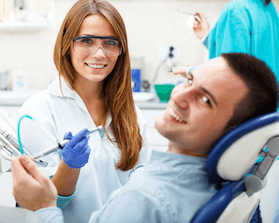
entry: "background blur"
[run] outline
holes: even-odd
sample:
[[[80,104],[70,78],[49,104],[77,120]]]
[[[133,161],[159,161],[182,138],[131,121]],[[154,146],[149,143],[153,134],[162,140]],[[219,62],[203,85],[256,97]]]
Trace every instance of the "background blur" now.
[[[187,0],[108,0],[121,14],[125,22],[128,35],[128,40],[131,58],[135,61],[132,65],[141,61],[142,79],[149,80],[153,79],[157,68],[169,47],[174,45],[176,56],[176,66],[198,65],[207,59],[207,51],[200,41],[195,35],[192,29],[193,17],[182,13],[177,10],[193,13],[197,11],[204,13],[212,29],[219,16],[222,8],[230,0],[197,0],[193,1]],[[20,0],[23,1],[34,1],[36,10],[48,17],[51,24],[45,28],[37,28],[33,27],[25,29],[21,27],[10,28],[3,25],[5,21],[0,23],[0,73],[9,71],[9,78],[20,62],[28,75],[28,84],[29,88],[44,88],[58,75],[53,62],[53,50],[57,34],[65,16],[76,0]],[[166,62],[159,70],[157,82],[165,78],[170,78],[175,77],[169,72],[169,68]],[[272,1],[279,11],[279,0]],[[0,0],[3,12],[5,0]],[[18,0],[15,4],[24,4]]]

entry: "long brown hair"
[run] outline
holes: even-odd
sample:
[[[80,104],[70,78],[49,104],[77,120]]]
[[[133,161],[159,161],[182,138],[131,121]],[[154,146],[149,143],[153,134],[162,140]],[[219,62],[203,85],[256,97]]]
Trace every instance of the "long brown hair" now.
[[[90,15],[100,14],[106,18],[113,28],[121,44],[122,49],[122,53],[118,58],[116,65],[110,75],[104,80],[103,91],[105,102],[105,106],[104,110],[106,114],[102,116],[103,118],[102,123],[105,123],[106,119],[106,115],[110,112],[112,119],[111,127],[115,138],[114,140],[110,139],[112,142],[117,144],[121,152],[121,157],[119,162],[116,167],[124,171],[133,168],[136,164],[139,158],[139,153],[142,146],[142,141],[132,94],[131,79],[130,57],[129,55],[126,30],[124,23],[120,14],[110,3],[100,0],[78,0],[69,11],[64,20],[59,32],[54,49],[54,62],[59,73],[72,87],[74,83],[76,75],[78,75],[72,66],[70,54],[70,49],[73,40],[80,28],[84,19]]]

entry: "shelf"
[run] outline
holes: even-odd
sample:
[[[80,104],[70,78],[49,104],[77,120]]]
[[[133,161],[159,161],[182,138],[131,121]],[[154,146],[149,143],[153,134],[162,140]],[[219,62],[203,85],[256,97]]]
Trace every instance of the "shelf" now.
[[[2,21],[4,22],[0,22],[0,31],[17,31],[21,30],[28,31],[36,31],[41,30],[48,29],[53,27],[53,24],[50,22],[33,22],[15,21]]]

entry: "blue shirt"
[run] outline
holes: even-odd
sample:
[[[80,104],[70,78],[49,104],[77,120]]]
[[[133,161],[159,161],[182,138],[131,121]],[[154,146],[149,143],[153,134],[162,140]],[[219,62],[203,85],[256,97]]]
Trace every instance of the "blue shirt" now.
[[[277,76],[277,80],[279,80],[279,16],[272,2],[265,7],[263,0],[235,0],[226,4],[223,8],[220,17],[208,36],[207,47],[209,51],[209,59],[217,57],[223,53],[236,52],[247,53],[252,55],[265,62]]]
[[[149,222],[156,223],[189,222],[200,208],[216,193],[215,185],[209,184],[207,179],[206,164],[206,159],[202,158],[166,152],[153,151],[150,161],[145,167],[139,168],[131,175],[131,178],[125,186],[119,189],[112,194],[105,205],[98,211],[94,212],[91,216],[89,223],[142,223]],[[56,223],[61,222],[61,215],[59,218],[59,209],[50,209],[46,208],[37,212],[41,215],[44,223],[44,217],[48,218],[48,222]],[[52,214],[55,216],[51,222],[49,218]]]

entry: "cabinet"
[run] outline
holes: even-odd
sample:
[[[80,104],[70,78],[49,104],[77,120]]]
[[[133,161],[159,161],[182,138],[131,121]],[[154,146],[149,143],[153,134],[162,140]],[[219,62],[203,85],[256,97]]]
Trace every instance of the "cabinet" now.
[[[37,31],[45,29],[55,29],[55,0],[45,0],[41,1],[33,0],[0,0],[3,4],[5,8],[4,13],[0,14],[0,31]]]
[[[168,140],[159,134],[155,127],[154,123],[157,117],[163,113],[164,109],[139,109],[141,110],[144,117],[147,122],[148,138],[149,147],[152,149],[154,149],[162,151],[167,151],[168,147]]]

